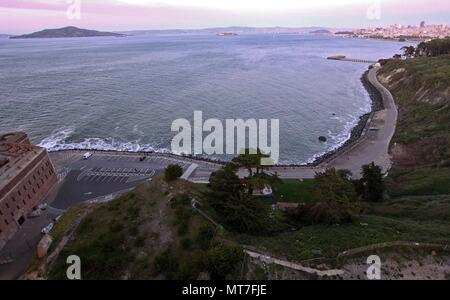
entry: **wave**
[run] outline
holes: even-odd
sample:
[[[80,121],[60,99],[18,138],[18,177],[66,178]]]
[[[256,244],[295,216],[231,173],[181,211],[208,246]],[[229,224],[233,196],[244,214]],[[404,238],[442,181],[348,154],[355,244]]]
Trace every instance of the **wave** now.
[[[345,122],[343,131],[337,134],[333,134],[330,130],[328,133],[329,137],[329,141],[326,141],[331,145],[325,151],[318,153],[314,154],[311,158],[307,160],[305,164],[312,164],[316,162],[320,158],[328,154],[338,150],[346,144],[352,137],[352,133],[354,128],[359,125],[360,120],[364,114],[370,112],[370,107],[367,111],[361,110],[361,115],[347,115],[352,119],[348,121],[342,118],[338,117],[334,117],[332,118],[340,121]]]
[[[43,139],[37,146],[45,148],[50,152],[69,150],[90,150],[109,151],[132,152],[148,152],[180,155],[184,155],[187,153],[178,153],[166,148],[158,148],[148,144],[142,144],[139,140],[132,142],[126,142],[118,141],[113,138],[86,138],[79,142],[68,142],[75,130],[72,128],[65,128],[56,131],[48,137]],[[353,129],[357,126],[360,121],[361,116],[355,115],[347,115],[352,119],[348,122],[343,118],[335,116],[332,118],[345,123],[344,130],[337,134],[333,134],[330,130],[328,133],[329,139],[326,143],[330,145],[325,151],[315,154],[306,161],[292,160],[280,160],[279,165],[305,165],[312,164],[321,157],[327,154],[337,150],[343,146],[351,139]],[[200,157],[217,161],[222,161],[227,160],[217,156],[203,156]],[[134,126],[133,131],[138,131],[138,127]]]
[[[109,151],[132,152],[149,152],[164,153],[179,154],[165,148],[156,148],[149,144],[142,144],[138,141],[132,142],[124,142],[118,141],[113,138],[86,138],[80,142],[68,142],[68,140],[74,131],[73,129],[63,129],[54,133],[40,142],[38,146],[45,148],[50,152],[54,152],[64,150],[92,150]]]

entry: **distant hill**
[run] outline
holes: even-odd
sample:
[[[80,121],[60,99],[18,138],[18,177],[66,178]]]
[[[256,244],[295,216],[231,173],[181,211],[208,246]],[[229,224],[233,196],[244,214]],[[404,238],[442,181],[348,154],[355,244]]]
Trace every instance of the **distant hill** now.
[[[7,38],[11,36],[7,34],[0,34],[0,38]]]
[[[355,33],[352,31],[338,31],[340,32],[336,32],[335,35],[351,35]]]
[[[324,29],[321,29],[313,31],[309,32],[312,34],[332,34],[332,32],[328,30]]]
[[[57,29],[48,29],[33,33],[24,35],[16,36],[11,36],[10,39],[17,39],[40,38],[65,38],[86,37],[100,37],[104,36],[121,37],[125,35],[121,34],[108,32],[102,32],[94,30],[81,29],[73,26],[66,27]]]
[[[303,34],[301,35],[311,34],[316,31],[323,31],[322,34],[332,34],[332,31],[341,30],[343,29],[316,27],[301,27],[297,28],[283,27],[244,27],[235,26],[231,27],[219,27],[215,28],[195,29],[184,29],[182,30],[178,29],[170,30],[172,29],[164,30],[140,30],[121,32],[128,35],[167,35],[190,34],[206,34],[215,35],[220,34],[226,32],[231,32],[237,34]]]

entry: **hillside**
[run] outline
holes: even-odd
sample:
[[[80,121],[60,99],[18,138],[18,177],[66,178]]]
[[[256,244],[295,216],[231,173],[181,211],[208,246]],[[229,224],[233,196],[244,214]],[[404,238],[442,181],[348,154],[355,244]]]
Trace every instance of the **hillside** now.
[[[191,198],[197,196],[202,187],[183,181],[179,181],[169,185],[163,180],[156,179],[140,186],[134,191],[106,204],[88,205],[75,208],[66,213],[51,232],[54,242],[50,251],[56,259],[51,261],[34,261],[26,278],[66,279],[66,258],[74,252],[83,259],[83,279],[166,279],[189,280],[201,278],[224,279],[229,276],[239,278],[239,271],[242,264],[243,253],[240,248],[229,243],[225,244],[216,238],[216,229],[212,224],[191,208]],[[58,249],[57,245],[63,245],[63,249]],[[224,259],[222,266],[220,259]]]
[[[392,92],[399,108],[399,118],[396,132],[391,147],[394,163],[394,167],[391,173],[392,182],[391,186],[393,195],[419,195],[450,194],[450,188],[450,129],[450,56],[439,56],[437,57],[420,57],[403,61],[391,60],[384,66],[379,76],[380,81]]]
[[[77,28],[77,27],[70,26],[66,27],[57,29],[48,29],[33,33],[24,35],[10,37],[10,39],[18,39],[41,38],[65,38],[88,37],[103,37],[107,36],[116,37],[120,37],[125,36],[117,33],[94,31],[96,30],[90,30]]]

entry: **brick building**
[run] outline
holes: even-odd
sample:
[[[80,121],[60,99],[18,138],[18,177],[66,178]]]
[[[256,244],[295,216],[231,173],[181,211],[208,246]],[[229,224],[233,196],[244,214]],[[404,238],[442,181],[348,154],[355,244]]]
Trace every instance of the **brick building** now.
[[[47,153],[46,149],[31,145],[30,141],[25,133],[14,133],[0,134],[0,250],[26,220],[28,215],[40,202],[57,182],[57,176]]]

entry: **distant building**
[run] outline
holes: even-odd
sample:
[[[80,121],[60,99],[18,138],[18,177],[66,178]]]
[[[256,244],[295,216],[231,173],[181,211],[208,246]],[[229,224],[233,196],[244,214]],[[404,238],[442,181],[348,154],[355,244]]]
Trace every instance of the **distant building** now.
[[[50,160],[46,149],[31,145],[30,141],[25,133],[18,132],[12,133],[0,134],[0,250],[26,220],[28,215],[40,202],[57,182],[57,177],[53,166]]]
[[[425,20],[424,22],[423,20],[420,24],[420,28],[425,28],[426,26]]]

